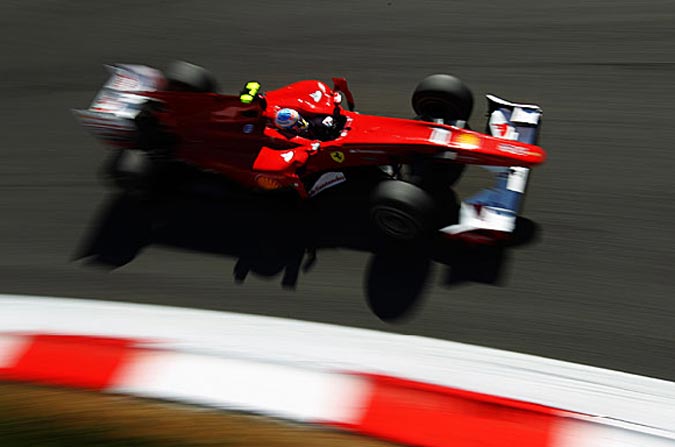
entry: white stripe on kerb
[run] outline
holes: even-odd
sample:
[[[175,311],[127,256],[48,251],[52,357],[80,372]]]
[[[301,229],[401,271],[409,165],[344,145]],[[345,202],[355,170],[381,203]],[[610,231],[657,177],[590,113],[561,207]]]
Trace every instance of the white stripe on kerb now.
[[[600,424],[595,424],[588,422],[581,422],[570,419],[561,421],[556,424],[556,428],[550,443],[550,447],[673,447],[674,443],[672,439],[661,437]]]
[[[190,402],[222,408],[250,411],[263,411],[284,418],[303,421],[353,422],[359,417],[366,385],[357,377],[343,376],[321,371],[315,371],[283,365],[213,357],[197,354],[166,352],[147,352],[136,357],[125,371],[116,378],[116,384],[109,391]]]
[[[28,346],[30,342],[30,337],[14,335],[0,335],[0,368],[9,368],[14,366]]]

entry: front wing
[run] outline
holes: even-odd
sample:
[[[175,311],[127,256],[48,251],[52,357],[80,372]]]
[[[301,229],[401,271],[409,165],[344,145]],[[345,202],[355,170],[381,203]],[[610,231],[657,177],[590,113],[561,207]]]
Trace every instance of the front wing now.
[[[517,166],[505,167],[484,166],[484,168],[494,173],[496,180],[494,185],[461,202],[458,223],[442,228],[441,232],[449,236],[468,240],[480,237],[484,241],[492,241],[508,239],[515,229],[517,216],[521,209],[531,169]],[[489,116],[486,133],[496,137],[531,144],[536,144],[541,123],[542,109],[536,105],[515,103],[487,94]],[[521,150],[517,147],[513,146],[514,151]]]

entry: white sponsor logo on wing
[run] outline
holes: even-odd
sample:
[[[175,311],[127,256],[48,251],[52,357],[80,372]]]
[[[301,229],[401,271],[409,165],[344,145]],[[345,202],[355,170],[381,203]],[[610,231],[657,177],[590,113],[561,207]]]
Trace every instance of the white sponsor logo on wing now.
[[[111,88],[113,89],[125,91],[126,90],[133,90],[137,89],[140,83],[139,83],[138,79],[134,78],[123,73],[119,72],[114,79]]]
[[[489,122],[490,130],[493,136],[496,136],[501,138],[513,140],[517,140],[518,134],[513,126],[510,126],[508,121],[505,116],[504,113],[499,110],[495,110],[491,115]]]

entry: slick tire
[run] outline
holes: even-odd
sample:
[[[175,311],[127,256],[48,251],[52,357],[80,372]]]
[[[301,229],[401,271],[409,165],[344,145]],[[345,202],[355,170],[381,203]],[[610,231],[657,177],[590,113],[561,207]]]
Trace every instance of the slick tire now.
[[[176,91],[203,92],[215,92],[217,89],[217,84],[213,75],[203,67],[183,61],[173,61],[167,68],[164,73],[169,85],[169,90]]]
[[[468,120],[472,112],[474,101],[472,92],[459,78],[446,74],[434,74],[423,79],[416,87],[411,98],[412,106],[416,114],[423,119],[427,120],[442,119],[446,121]]]
[[[160,107],[157,103],[149,102],[142,106],[141,110],[134,119],[138,137],[136,147],[147,152],[151,152],[156,155],[161,155],[166,158],[169,158],[177,141],[177,137],[166,130],[156,115],[156,111]]]
[[[118,150],[113,154],[111,158],[104,167],[103,174],[106,181],[126,193],[135,197],[142,198],[148,198],[154,195],[159,189],[159,169],[148,153],[138,150]]]
[[[413,184],[395,180],[388,180],[380,183],[376,186],[371,196],[371,202],[370,217],[375,230],[387,240],[391,241],[407,243],[418,241],[429,235],[433,227],[435,203],[432,197],[424,190]]]

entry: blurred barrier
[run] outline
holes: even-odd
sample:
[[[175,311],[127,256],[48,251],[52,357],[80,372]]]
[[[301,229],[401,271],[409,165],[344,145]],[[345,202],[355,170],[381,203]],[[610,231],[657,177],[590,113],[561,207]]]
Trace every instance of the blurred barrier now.
[[[615,372],[451,342],[273,318],[130,304],[9,296],[0,297],[0,379],[30,381],[171,400],[221,408],[255,412],[288,419],[335,426],[400,443],[430,447],[451,446],[655,446],[675,445],[675,434],[667,422],[673,411],[673,383]],[[621,410],[620,405],[641,409],[642,422],[619,420],[607,415]],[[576,406],[587,408],[589,399],[597,405],[616,405],[601,412],[583,414]],[[479,386],[471,386],[461,367],[472,368],[474,377],[491,377]],[[420,380],[434,366],[446,372],[439,380]],[[521,384],[509,393],[493,393],[496,384],[513,386],[519,379]],[[548,389],[531,390],[547,382]],[[530,394],[538,399],[513,398]],[[387,353],[399,356],[394,364]],[[514,377],[514,371],[522,371],[520,378]]]

